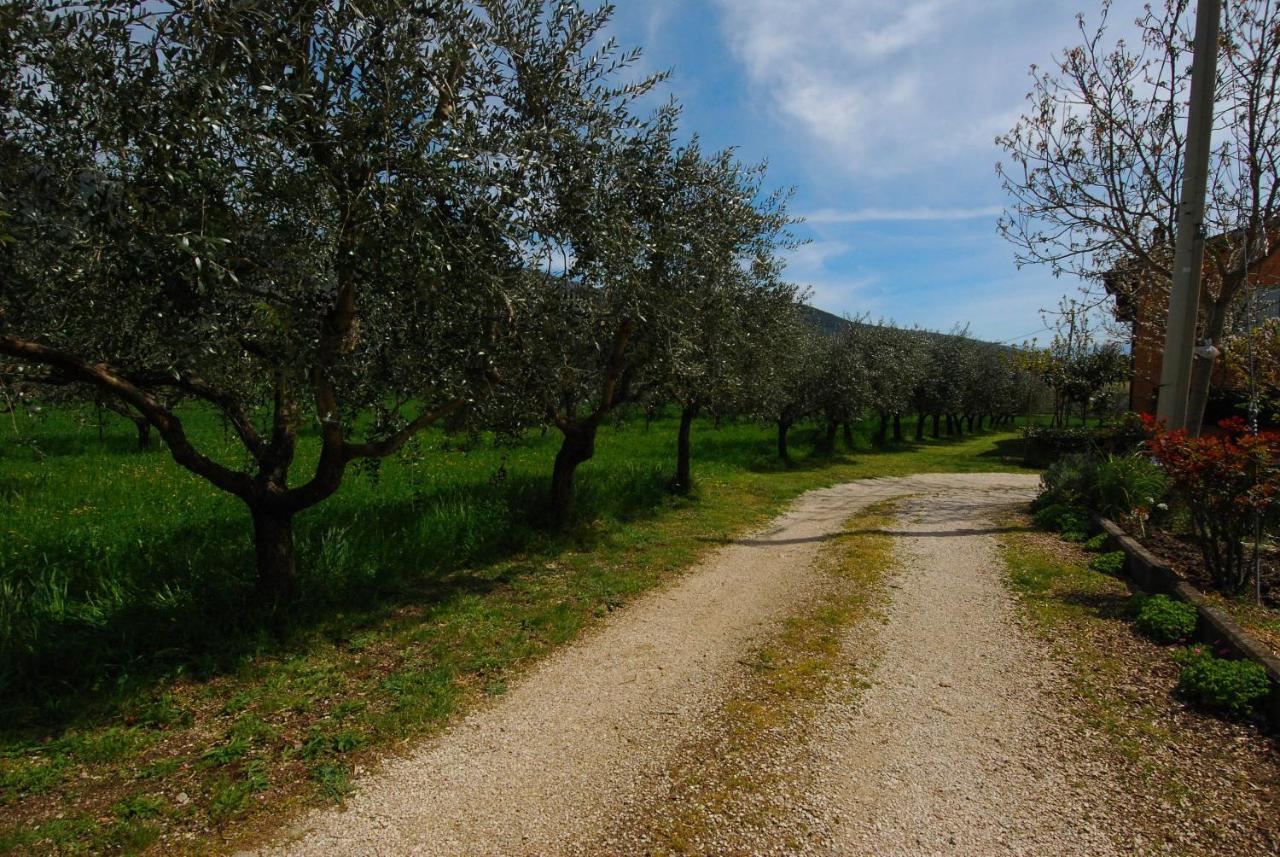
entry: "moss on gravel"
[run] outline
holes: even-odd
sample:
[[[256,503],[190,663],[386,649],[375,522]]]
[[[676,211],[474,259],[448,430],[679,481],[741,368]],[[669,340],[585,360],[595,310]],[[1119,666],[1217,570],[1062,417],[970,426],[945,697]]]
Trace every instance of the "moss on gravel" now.
[[[721,706],[718,722],[701,746],[686,750],[683,762],[671,773],[671,789],[661,802],[666,809],[644,818],[642,833],[652,854],[736,853],[730,843],[717,840],[725,820],[739,833],[776,822],[793,808],[785,801],[787,765],[778,763],[779,755],[797,747],[810,718],[831,692],[860,690],[869,665],[861,664],[852,672],[843,661],[849,629],[875,615],[892,561],[894,539],[886,531],[901,497],[872,504],[846,522],[843,534],[826,545],[817,560],[828,582],[825,591],[803,610],[787,618],[780,631],[743,661],[750,671],[745,681]],[[847,680],[847,689],[836,685]]]

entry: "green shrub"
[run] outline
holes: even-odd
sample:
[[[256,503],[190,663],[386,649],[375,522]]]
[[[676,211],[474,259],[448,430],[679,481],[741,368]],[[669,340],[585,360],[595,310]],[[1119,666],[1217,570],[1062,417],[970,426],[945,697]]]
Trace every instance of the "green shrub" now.
[[[1100,554],[1093,558],[1089,564],[1089,568],[1097,572],[1110,575],[1118,575],[1125,569],[1126,555],[1123,551],[1113,551]]]
[[[1161,595],[1142,597],[1136,613],[1135,626],[1139,632],[1157,642],[1167,645],[1188,638],[1194,633],[1197,621],[1197,611],[1193,605]]]
[[[1228,712],[1236,716],[1247,716],[1270,691],[1270,684],[1264,668],[1251,661],[1218,658],[1201,647],[1192,647],[1174,657],[1182,667],[1177,688],[1188,700],[1208,708]]]
[[[1041,491],[1032,507],[1038,510],[1056,505],[1077,506],[1089,506],[1095,494],[1097,459],[1090,454],[1077,453],[1060,456],[1050,464],[1041,478]]]
[[[1167,488],[1167,477],[1150,458],[1140,453],[1121,456],[1112,455],[1097,464],[1095,471],[1095,492],[1093,508],[1105,516],[1115,519],[1123,519],[1129,516],[1137,509],[1151,510],[1161,503]]]
[[[1140,418],[1135,414],[1128,414],[1113,424],[1105,427],[1087,428],[1078,426],[1066,427],[1027,426],[1023,430],[1025,441],[1026,458],[1029,464],[1038,465],[1042,464],[1049,465],[1067,455],[1092,453],[1096,455],[1115,454],[1126,455],[1137,449],[1146,436]]]
[[[1104,551],[1108,544],[1109,536],[1107,533],[1103,532],[1097,534],[1084,542],[1082,547],[1089,551],[1099,553]]]
[[[1042,508],[1034,514],[1034,521],[1038,527],[1063,533],[1065,539],[1069,535],[1079,535],[1079,538],[1067,540],[1084,541],[1092,527],[1091,516],[1086,508],[1064,503],[1057,503]]]

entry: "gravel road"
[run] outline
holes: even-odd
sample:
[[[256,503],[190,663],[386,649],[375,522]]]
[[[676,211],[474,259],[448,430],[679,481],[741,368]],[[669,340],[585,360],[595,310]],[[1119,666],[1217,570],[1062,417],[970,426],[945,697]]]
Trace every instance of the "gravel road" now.
[[[871,688],[860,706],[832,706],[812,739],[814,802],[829,829],[820,840],[835,853],[1108,853],[1107,837],[1079,819],[1069,770],[1043,770],[1040,759],[1049,682],[1034,644],[1018,628],[1001,582],[990,521],[996,509],[1030,497],[1037,480],[1030,475],[966,474],[868,480],[807,493],[769,528],[725,546],[674,584],[625,608],[593,633],[547,659],[492,705],[362,779],[344,809],[314,812],[259,854],[545,855],[589,851],[594,832],[605,830],[672,766],[673,755],[714,713],[727,688],[743,679],[742,655],[812,597],[822,584],[814,562],[821,544],[851,516],[873,501],[908,495],[915,497],[903,522],[892,604],[876,644],[884,651]]]
[[[1013,601],[1002,583],[993,521],[1010,497],[965,493],[922,498],[908,505],[903,516],[898,551],[900,567],[886,621],[876,643],[880,655],[870,688],[856,711],[832,706],[812,731],[817,743],[813,757],[822,759],[812,787],[833,822],[828,843],[833,854],[1109,855],[1122,831],[1089,785],[1088,759],[1074,757],[1070,735],[1058,716],[1054,691],[1060,680],[1040,644],[1019,626]]]

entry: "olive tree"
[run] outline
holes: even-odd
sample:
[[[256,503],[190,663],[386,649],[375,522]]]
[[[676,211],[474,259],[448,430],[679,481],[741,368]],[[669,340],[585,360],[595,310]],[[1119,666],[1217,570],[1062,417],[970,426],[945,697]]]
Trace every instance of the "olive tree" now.
[[[550,9],[522,0],[292,4],[61,3],[27,0],[5,6],[0,81],[0,203],[11,238],[0,252],[0,353],[36,380],[76,380],[122,401],[153,425],[177,463],[245,503],[252,519],[260,588],[278,598],[295,587],[294,517],[337,491],[350,462],[393,455],[416,431],[466,409],[494,383],[511,320],[520,312],[531,210],[561,112],[599,99],[601,83],[617,66],[589,49],[604,18],[567,2]],[[175,392],[216,411],[232,426],[245,455],[235,462],[200,448],[167,398]],[[318,454],[298,456],[300,437],[308,426],[319,434]]]
[[[561,169],[555,194],[560,206],[554,225],[567,266],[544,275],[523,333],[526,371],[520,378],[532,419],[542,419],[562,433],[561,446],[555,458],[548,510],[553,523],[564,523],[569,515],[576,467],[594,457],[597,430],[608,415],[623,404],[637,399],[636,372],[654,345],[651,296],[660,291],[662,260],[648,257],[637,208],[642,186],[650,180],[650,166],[664,162],[669,140],[666,129],[653,129],[608,149],[603,157],[593,161],[588,155],[592,141],[582,141],[575,164]]]
[[[903,441],[901,418],[912,408],[912,395],[929,369],[928,356],[924,340],[915,331],[905,330],[890,323],[881,323],[874,325],[864,325],[860,341],[865,354],[863,360],[867,374],[867,405],[877,413],[879,421],[876,437],[877,443],[882,444],[887,440],[888,427],[892,423],[895,441]]]
[[[863,322],[846,319],[843,325],[823,339],[819,350],[820,358],[814,368],[814,411],[823,423],[819,444],[828,453],[834,452],[837,432],[842,424],[846,427],[846,440],[851,441],[850,423],[859,421],[868,403],[869,386],[867,360],[870,355],[861,346],[865,335]]]
[[[821,406],[824,375],[830,343],[829,338],[813,328],[797,304],[768,331],[772,342],[762,352],[763,359],[750,370],[751,385],[750,412],[776,426],[778,458],[787,465],[791,463],[789,440],[790,430],[799,422],[815,414]]]
[[[707,408],[718,413],[739,411],[749,398],[757,367],[772,358],[773,330],[793,308],[797,288],[781,280],[782,263],[777,250],[796,245],[787,229],[791,221],[785,210],[786,193],[763,191],[764,165],[744,166],[727,150],[704,158],[696,141],[675,156],[684,189],[671,203],[685,212],[675,220],[685,231],[669,233],[666,271],[671,285],[663,346],[654,350],[647,373],[659,379],[653,390],[656,404],[674,403],[680,410],[674,490],[685,493],[691,486],[691,430],[694,419]]]
[[[956,432],[959,414],[963,410],[965,387],[970,367],[967,329],[957,327],[947,334],[919,331],[915,333],[924,344],[926,370],[922,374],[912,394],[912,406],[918,415],[915,438],[919,441],[924,435],[926,417],[932,420],[932,437],[940,437],[940,422],[945,416],[948,434]]]

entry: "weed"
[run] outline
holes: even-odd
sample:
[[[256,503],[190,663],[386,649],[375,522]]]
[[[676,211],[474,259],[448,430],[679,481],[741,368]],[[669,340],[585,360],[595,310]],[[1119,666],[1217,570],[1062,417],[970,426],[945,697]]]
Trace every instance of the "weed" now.
[[[158,796],[143,794],[136,794],[119,801],[112,807],[113,814],[118,818],[123,820],[146,819],[154,818],[163,814],[166,808],[166,802]]]
[[[1196,608],[1191,604],[1170,598],[1162,593],[1151,596],[1134,596],[1136,610],[1135,617],[1135,626],[1138,631],[1156,642],[1169,644],[1188,639],[1195,631],[1198,616]]]
[[[312,766],[310,770],[310,776],[318,784],[321,794],[331,801],[339,801],[352,791],[347,765],[338,762],[326,761]]]
[[[1089,568],[1100,573],[1116,576],[1124,571],[1127,561],[1127,554],[1122,551],[1113,551],[1100,554],[1092,558],[1089,563]]]
[[[203,753],[200,758],[203,765],[207,767],[220,767],[228,765],[244,756],[250,748],[250,743],[248,739],[242,736],[234,736],[224,743],[211,748]]]
[[[1204,647],[1190,647],[1174,657],[1181,667],[1178,689],[1190,701],[1208,708],[1225,712],[1238,717],[1247,716],[1271,689],[1264,667],[1251,661],[1219,658]]]

